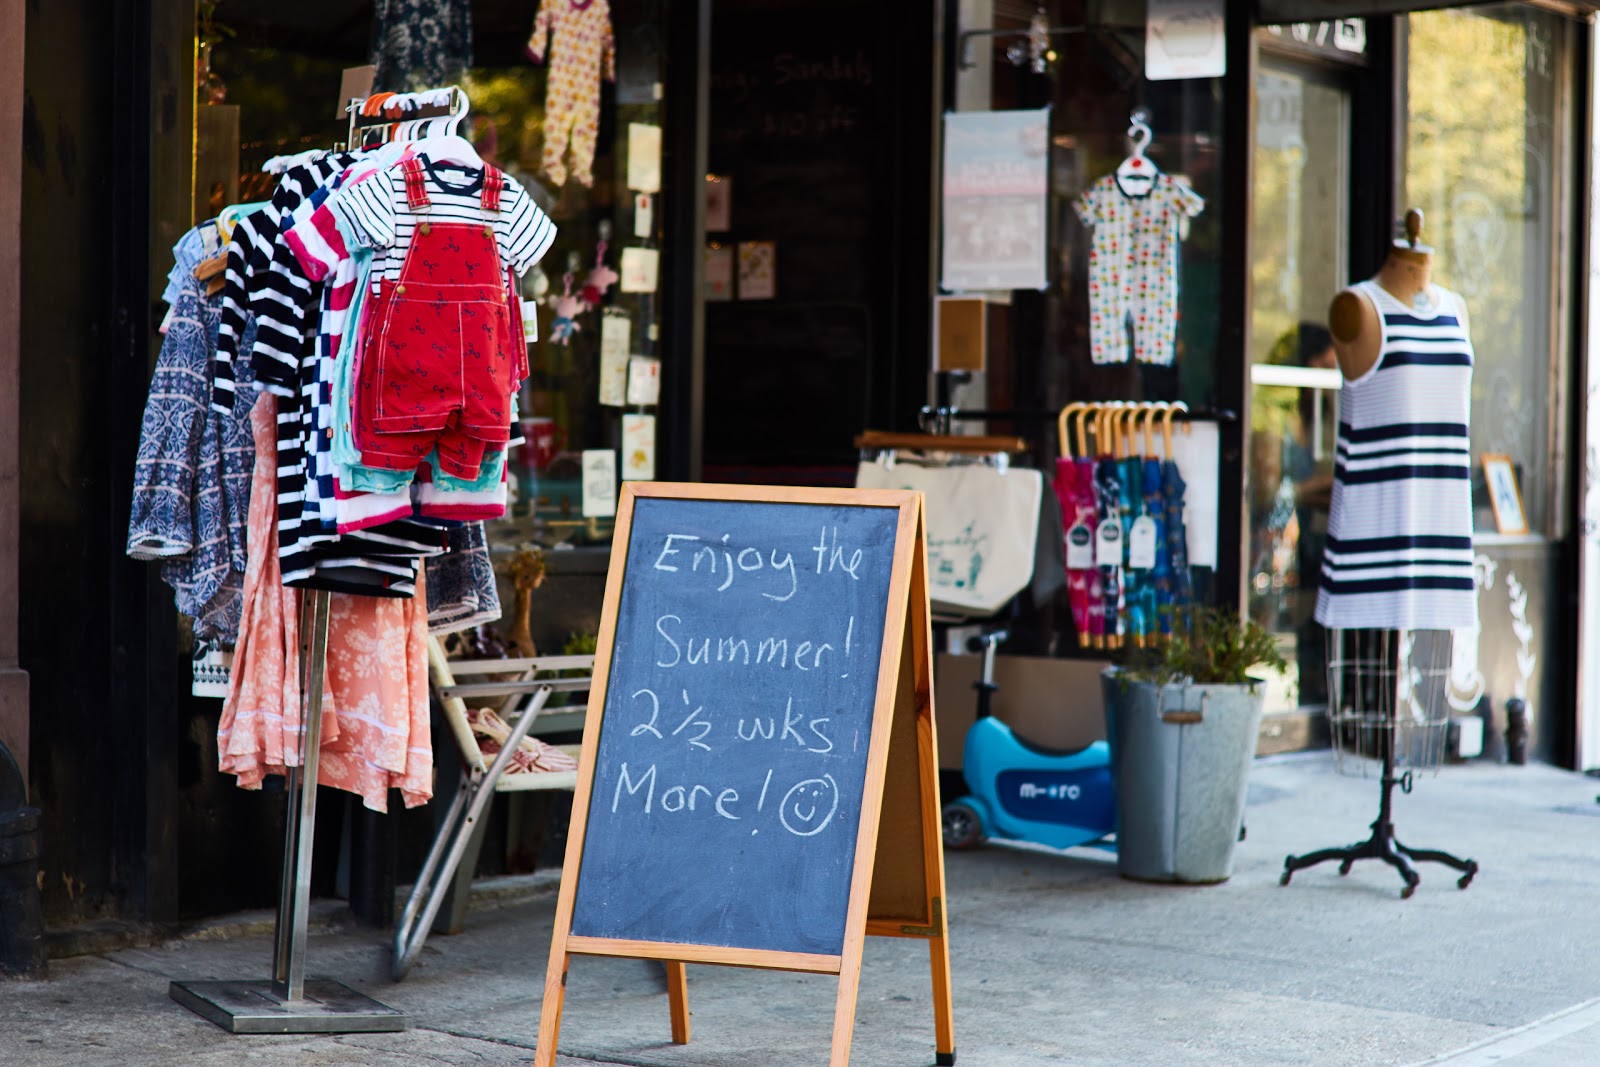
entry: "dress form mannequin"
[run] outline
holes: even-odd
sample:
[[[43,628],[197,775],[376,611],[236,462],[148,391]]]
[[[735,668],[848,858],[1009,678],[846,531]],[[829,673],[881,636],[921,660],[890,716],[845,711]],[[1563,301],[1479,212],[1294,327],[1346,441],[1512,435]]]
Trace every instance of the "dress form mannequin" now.
[[[1353,289],[1345,289],[1334,298],[1329,310],[1329,323],[1340,368],[1346,380],[1356,380],[1373,367],[1380,353],[1382,335],[1377,308]],[[1396,240],[1373,281],[1403,304],[1408,305],[1427,288],[1431,276],[1432,248],[1420,241],[1423,212],[1411,208],[1405,218],[1406,238]]]
[[[1397,841],[1391,816],[1393,787],[1411,792],[1412,770],[1439,766],[1449,719],[1445,691],[1449,673],[1450,632],[1475,623],[1469,425],[1473,352],[1463,298],[1430,283],[1432,250],[1420,242],[1422,213],[1413,209],[1406,214],[1405,238],[1395,241],[1376,276],[1342,291],[1330,307],[1330,333],[1346,385],[1340,394],[1338,454],[1315,619],[1328,630],[1329,714],[1335,753],[1381,761],[1380,811],[1366,841],[1287,858],[1280,882],[1287,885],[1295,871],[1337,859],[1341,876],[1361,859],[1377,859],[1394,867],[1406,882],[1401,897],[1410,897],[1420,881],[1414,862],[1436,862],[1461,872],[1456,884],[1465,889],[1479,865],[1441,851],[1409,848]]]

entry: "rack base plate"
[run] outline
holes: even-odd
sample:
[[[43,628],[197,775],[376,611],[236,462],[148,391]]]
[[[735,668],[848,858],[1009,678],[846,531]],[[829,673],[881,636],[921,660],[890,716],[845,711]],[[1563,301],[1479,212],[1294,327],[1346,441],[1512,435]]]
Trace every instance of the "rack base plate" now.
[[[334,980],[306,980],[302,1002],[285,1001],[270,980],[173,981],[168,988],[172,999],[228,1031],[243,1034],[362,1033],[404,1031],[410,1018],[403,1012],[390,1008]]]

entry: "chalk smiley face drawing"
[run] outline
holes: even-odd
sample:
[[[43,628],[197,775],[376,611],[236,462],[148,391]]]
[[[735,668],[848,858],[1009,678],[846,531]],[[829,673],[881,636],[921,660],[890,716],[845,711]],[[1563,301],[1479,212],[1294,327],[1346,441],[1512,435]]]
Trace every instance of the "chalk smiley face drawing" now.
[[[785,829],[798,836],[813,836],[827,827],[837,811],[839,800],[837,785],[829,773],[819,778],[807,779],[796,784],[786,793],[779,809],[780,821]]]

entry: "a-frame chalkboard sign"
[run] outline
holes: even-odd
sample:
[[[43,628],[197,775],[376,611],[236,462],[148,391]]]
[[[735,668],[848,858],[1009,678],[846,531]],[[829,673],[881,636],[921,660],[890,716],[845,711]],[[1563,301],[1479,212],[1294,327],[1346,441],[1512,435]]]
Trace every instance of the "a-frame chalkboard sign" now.
[[[837,974],[838,986],[830,1065],[844,1067],[849,1057],[865,935],[921,937],[929,942],[937,1063],[955,1063],[932,688],[925,538],[921,494],[906,491],[631,483],[622,488],[534,1063],[554,1067],[569,960],[575,954],[664,960],[667,968],[672,1039],[689,1041],[685,962]]]

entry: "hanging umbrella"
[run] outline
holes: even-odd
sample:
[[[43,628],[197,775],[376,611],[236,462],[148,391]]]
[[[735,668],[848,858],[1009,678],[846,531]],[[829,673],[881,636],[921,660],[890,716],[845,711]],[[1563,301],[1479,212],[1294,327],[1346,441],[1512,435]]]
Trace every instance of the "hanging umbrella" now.
[[[1187,404],[1180,401],[1172,404],[1164,414],[1162,430],[1166,458],[1162,466],[1162,501],[1166,519],[1166,539],[1169,555],[1173,606],[1175,611],[1188,607],[1193,599],[1190,573],[1187,554],[1187,536],[1183,518],[1184,500],[1186,485],[1175,460],[1172,444],[1172,418],[1179,411],[1188,412]]]
[[[1096,423],[1096,438],[1098,457],[1095,468],[1095,484],[1099,523],[1096,541],[1104,611],[1104,648],[1115,649],[1122,647],[1126,621],[1126,606],[1123,595],[1122,536],[1121,522],[1123,493],[1121,464],[1117,454],[1114,423],[1124,406],[1123,402],[1113,402],[1101,408]]]
[[[1075,466],[1080,501],[1094,517],[1090,520],[1095,528],[1098,523],[1098,503],[1096,485],[1096,459],[1087,442],[1087,423],[1091,414],[1098,420],[1102,405],[1089,403],[1084,410],[1077,413]],[[1094,647],[1103,648],[1105,643],[1105,623],[1104,582],[1098,567],[1093,565],[1092,553],[1088,575],[1088,630]]]
[[[1137,421],[1143,410],[1143,405],[1129,403],[1113,419],[1121,477],[1119,502],[1123,537],[1123,593],[1127,619],[1125,629],[1126,643],[1133,647],[1144,647],[1152,622],[1148,594],[1152,591],[1147,570],[1134,564],[1132,554],[1134,526],[1143,512],[1142,459],[1139,454],[1136,429]]]
[[[1092,405],[1082,402],[1066,405],[1057,420],[1061,456],[1057,459],[1054,484],[1062,514],[1067,581],[1070,603],[1080,647],[1089,647],[1092,639],[1090,612],[1091,575],[1097,576],[1094,565],[1094,534],[1098,519],[1093,480],[1093,464],[1084,456],[1085,444],[1082,419]],[[1073,451],[1068,420],[1075,414],[1079,416],[1077,454]],[[1104,633],[1102,614],[1100,631]]]
[[[1171,635],[1172,583],[1169,546],[1166,541],[1166,518],[1162,492],[1163,479],[1161,457],[1156,451],[1154,439],[1154,424],[1158,415],[1170,408],[1166,401],[1147,405],[1143,429],[1145,456],[1143,463],[1143,513],[1153,523],[1154,563],[1149,572],[1150,608],[1153,623],[1151,633],[1163,637]]]

